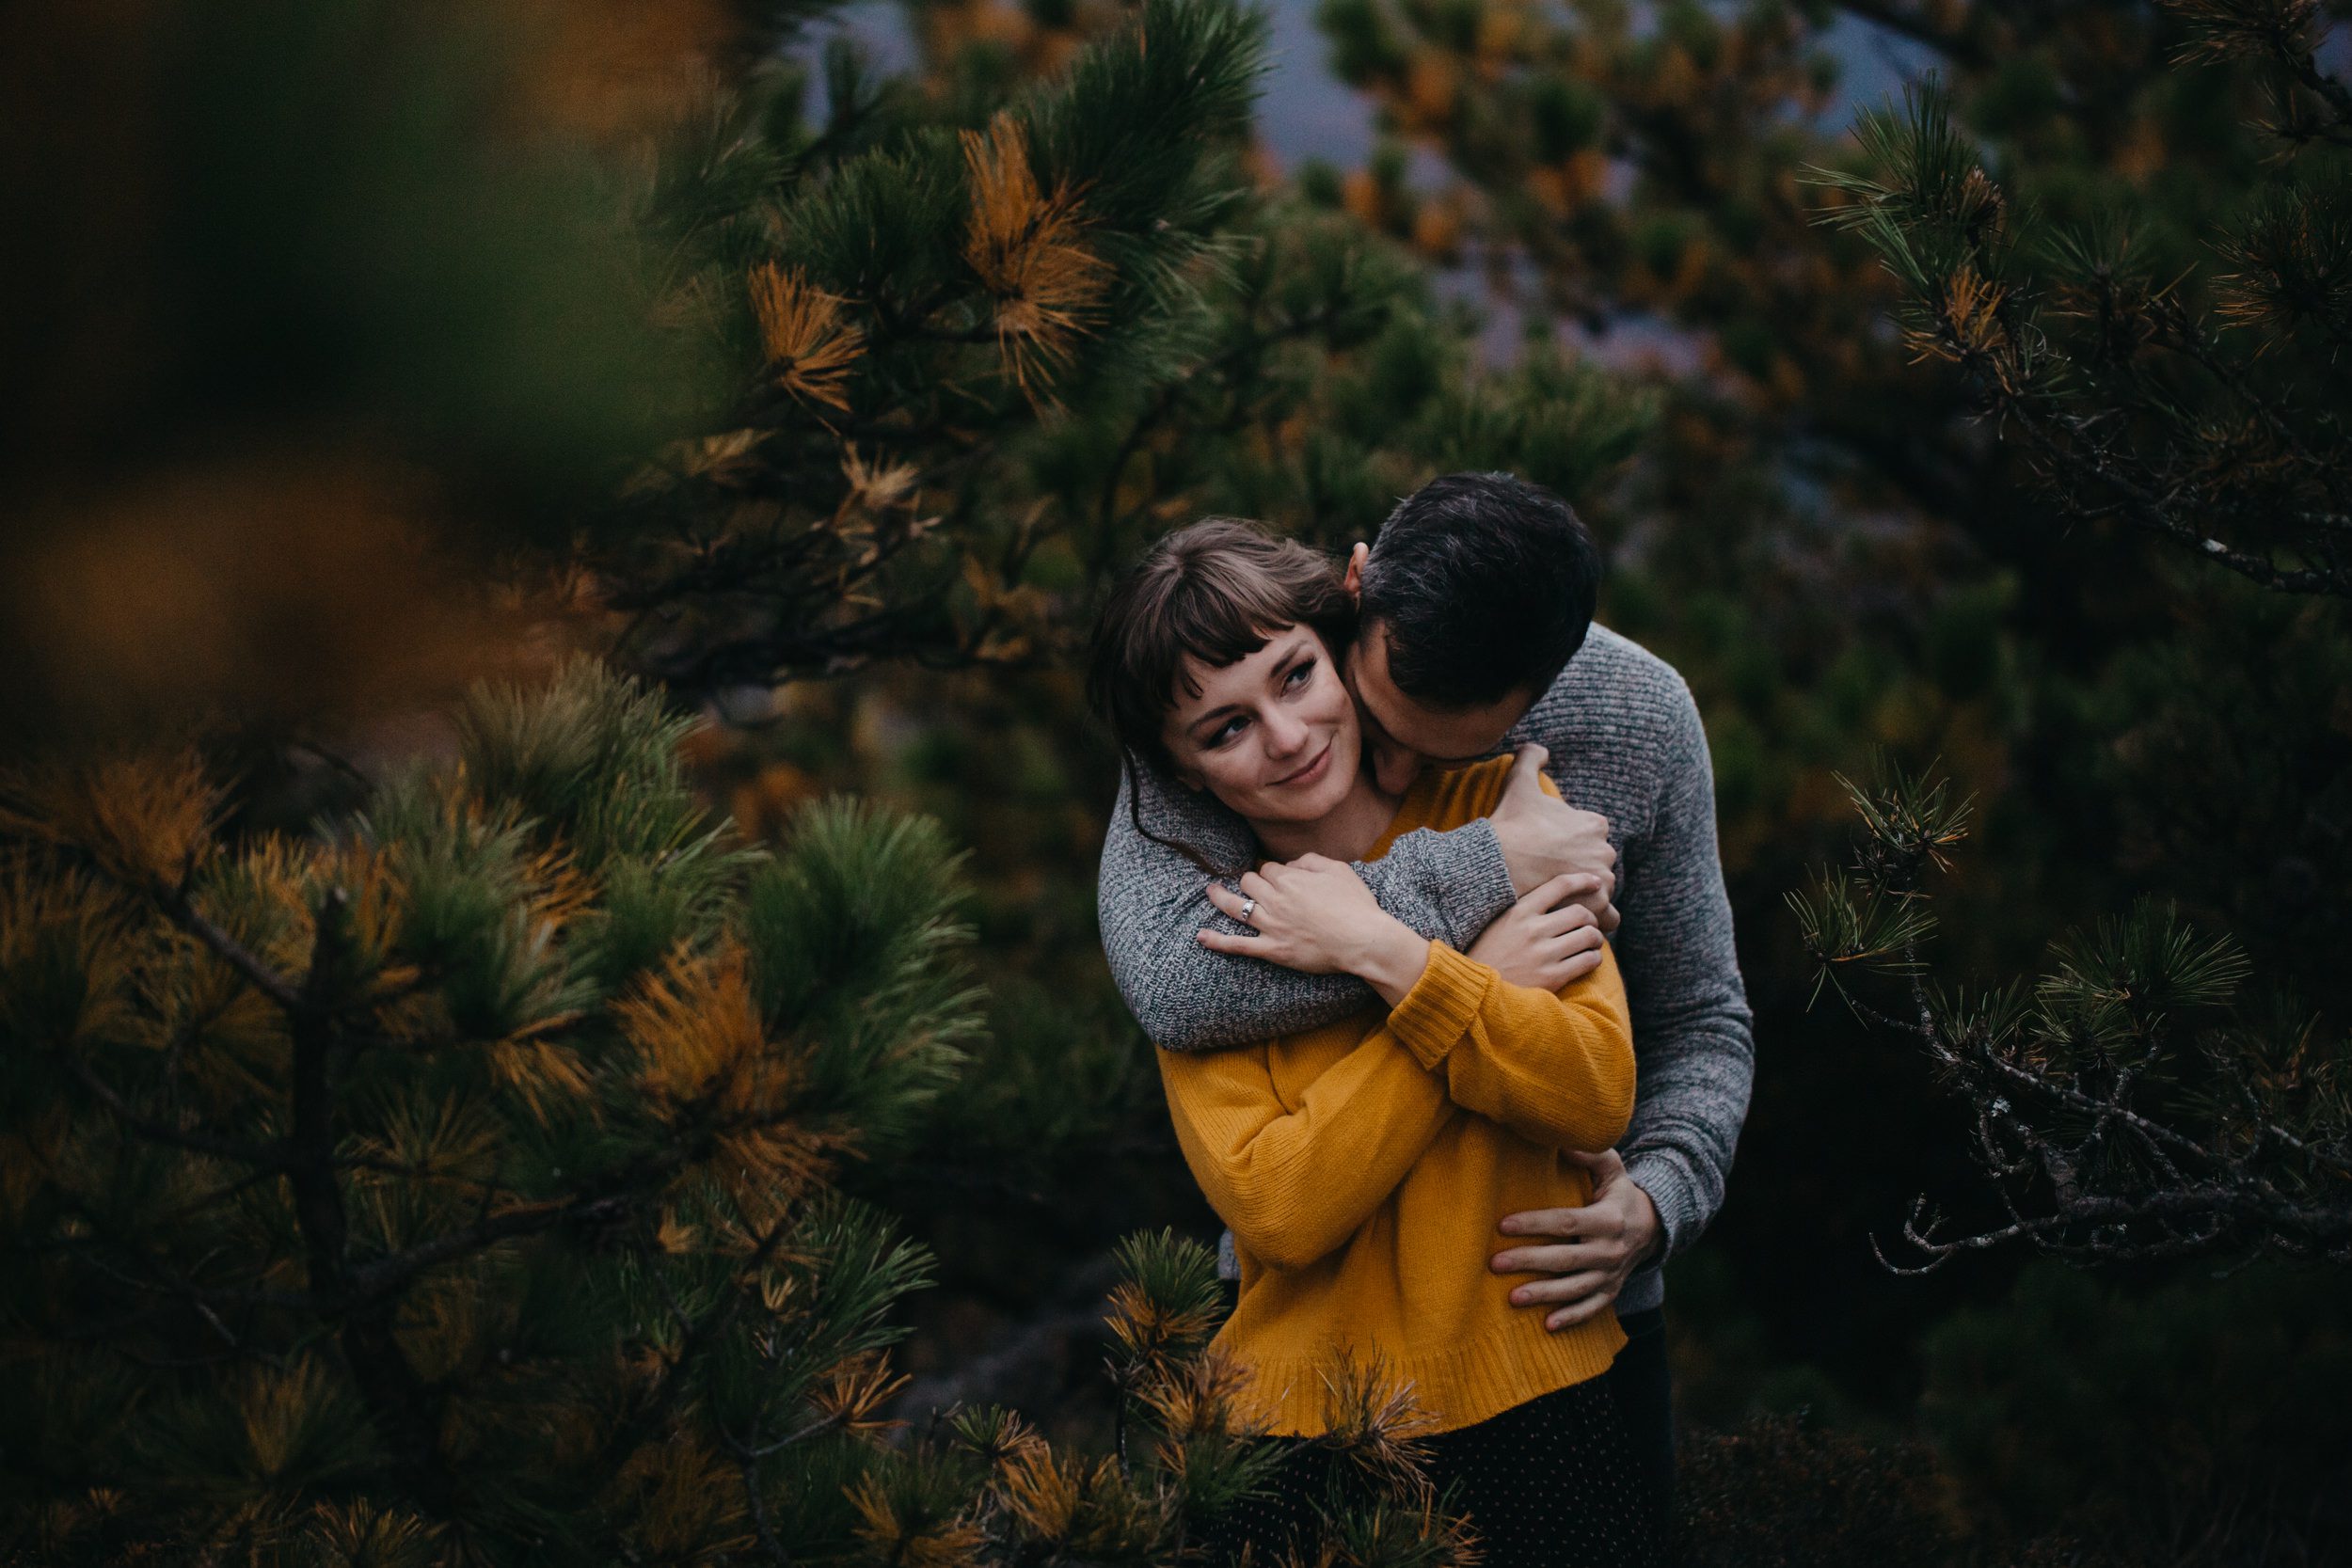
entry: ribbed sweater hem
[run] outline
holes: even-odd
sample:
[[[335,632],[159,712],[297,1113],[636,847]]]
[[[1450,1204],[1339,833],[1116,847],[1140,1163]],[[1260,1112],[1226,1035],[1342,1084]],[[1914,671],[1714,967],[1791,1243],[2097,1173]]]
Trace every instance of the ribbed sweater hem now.
[[[1605,1315],[1570,1329],[1532,1337],[1518,1323],[1446,1350],[1408,1358],[1388,1356],[1383,1365],[1390,1385],[1408,1385],[1417,1406],[1431,1418],[1430,1432],[1447,1432],[1486,1420],[1519,1404],[1605,1373],[1627,1340],[1613,1315]],[[1328,1430],[1327,1378],[1334,1369],[1332,1358],[1259,1358],[1220,1338],[1218,1346],[1250,1372],[1250,1386],[1244,1400],[1252,1413],[1267,1420],[1272,1434],[1315,1436]],[[1541,1308],[1513,1308],[1534,1314]]]

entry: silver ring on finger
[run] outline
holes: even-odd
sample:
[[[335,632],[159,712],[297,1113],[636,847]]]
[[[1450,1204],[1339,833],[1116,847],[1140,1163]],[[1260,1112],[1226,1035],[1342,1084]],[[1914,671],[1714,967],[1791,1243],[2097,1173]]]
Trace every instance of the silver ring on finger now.
[[[1254,897],[1246,897],[1243,903],[1239,917],[1244,924],[1251,924],[1258,902]]]

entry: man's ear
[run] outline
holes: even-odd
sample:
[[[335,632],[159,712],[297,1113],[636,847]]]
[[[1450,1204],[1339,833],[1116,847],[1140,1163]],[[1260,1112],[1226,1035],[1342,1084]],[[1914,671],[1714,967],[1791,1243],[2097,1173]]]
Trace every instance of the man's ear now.
[[[1364,565],[1368,559],[1369,545],[1359,541],[1352,546],[1343,576],[1343,587],[1350,598],[1360,607],[1361,581]]]

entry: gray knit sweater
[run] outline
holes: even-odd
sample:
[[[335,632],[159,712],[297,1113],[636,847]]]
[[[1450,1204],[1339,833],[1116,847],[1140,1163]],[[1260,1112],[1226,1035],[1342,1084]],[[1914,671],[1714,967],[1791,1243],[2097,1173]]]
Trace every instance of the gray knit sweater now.
[[[1596,625],[1578,655],[1507,740],[1546,745],[1551,776],[1567,801],[1606,816],[1618,858],[1616,952],[1630,1001],[1638,1071],[1636,1109],[1621,1149],[1631,1176],[1658,1206],[1669,1255],[1688,1245],[1717,1212],[1750,1096],[1753,1035],[1718,854],[1710,760],[1695,704],[1674,668],[1629,640]],[[1239,930],[1205,899],[1203,874],[1179,852],[1136,832],[1123,787],[1107,832],[1097,886],[1101,929],[1114,977],[1147,1036],[1165,1049],[1205,1049],[1250,1043],[1324,1024],[1377,1005],[1371,989],[1349,975],[1312,975],[1208,951],[1194,937],[1205,926]],[[1483,820],[1447,832],[1421,830],[1401,837],[1383,860],[1356,866],[1383,906],[1418,932],[1463,951],[1515,896],[1492,827]],[[1216,802],[1140,768],[1142,821],[1156,834],[1193,846],[1215,865],[1247,866],[1257,857],[1248,829]],[[1622,1314],[1659,1305],[1663,1286],[1655,1266],[1629,1280],[1616,1306]]]

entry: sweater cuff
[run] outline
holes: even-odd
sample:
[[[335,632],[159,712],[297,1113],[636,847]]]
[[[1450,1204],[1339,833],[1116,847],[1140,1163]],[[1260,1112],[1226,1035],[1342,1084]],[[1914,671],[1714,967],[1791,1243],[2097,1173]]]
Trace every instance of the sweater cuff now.
[[[1500,842],[1489,818],[1482,816],[1452,832],[1452,837],[1460,842],[1463,858],[1438,891],[1438,903],[1452,928],[1452,941],[1458,952],[1470,946],[1492,922],[1512,906],[1518,896]]]
[[[1470,960],[1438,941],[1430,943],[1428,961],[1419,980],[1389,1014],[1389,1028],[1425,1069],[1435,1069],[1470,1028],[1493,979],[1492,972]]]
[[[1625,1155],[1627,1175],[1651,1200],[1658,1213],[1663,1241],[1658,1252],[1643,1265],[1645,1269],[1658,1267],[1694,1240],[1706,1223],[1691,1180],[1678,1155],[1664,1148],[1648,1148]]]

